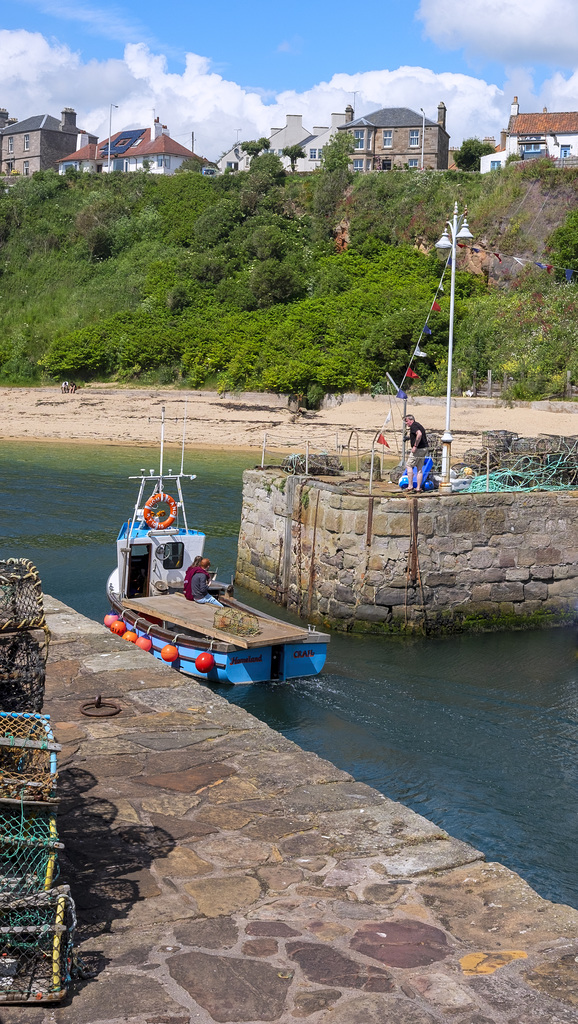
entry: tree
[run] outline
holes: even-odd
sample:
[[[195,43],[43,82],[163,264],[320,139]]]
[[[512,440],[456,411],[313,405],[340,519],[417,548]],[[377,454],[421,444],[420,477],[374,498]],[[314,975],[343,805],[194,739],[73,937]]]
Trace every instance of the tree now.
[[[346,131],[337,131],[329,143],[325,145],[323,149],[322,166],[323,170],[332,173],[338,171],[348,171],[351,156],[354,151],[354,140],[352,134]]]
[[[306,154],[302,147],[298,144],[295,145],[287,146],[283,149],[283,155],[287,157],[290,161],[291,167],[291,173],[295,172],[297,160],[300,159],[305,158]]]
[[[259,155],[263,151],[268,151],[271,145],[270,140],[262,136],[260,139],[246,141],[241,143],[241,148],[251,159]]]
[[[454,160],[456,165],[460,170],[474,172],[480,170],[480,157],[494,153],[496,148],[489,143],[483,142],[477,138],[473,137],[463,141],[460,149],[454,152]]]

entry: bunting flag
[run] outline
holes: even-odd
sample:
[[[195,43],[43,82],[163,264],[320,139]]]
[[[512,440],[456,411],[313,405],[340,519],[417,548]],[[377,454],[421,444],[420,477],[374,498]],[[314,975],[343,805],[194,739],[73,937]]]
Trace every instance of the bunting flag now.
[[[405,376],[411,379],[419,379],[419,375],[409,367],[406,372]]]
[[[419,344],[417,344],[415,349],[414,356],[422,358],[426,358],[428,354],[424,351],[420,349]]]
[[[441,307],[437,302],[435,299],[431,307],[432,312],[433,311],[437,311],[441,312]]]
[[[541,269],[547,269],[547,265],[545,263],[537,262],[536,260],[535,265]]]
[[[540,261],[533,261],[529,258],[525,257],[521,257],[511,254],[503,254],[473,246],[464,246],[463,243],[456,243],[462,248],[464,247],[469,248],[472,253],[479,254],[492,255],[502,264],[503,258],[512,260],[517,264],[522,267],[528,264],[532,264],[550,274],[552,274],[555,269],[564,274],[566,282],[569,283],[573,280],[574,275],[578,273],[578,269],[557,267],[553,264]],[[443,291],[443,285],[441,281],[437,291]],[[447,265],[451,265],[451,256],[449,256]],[[431,309],[437,309],[435,302]]]
[[[438,287],[438,291],[444,292],[444,287],[442,282],[441,281]]]
[[[502,259],[499,253],[495,252],[492,254],[498,259],[499,263],[502,263]]]
[[[427,324],[423,327],[422,333],[426,335],[430,335],[430,337],[432,333],[431,330]]]
[[[479,254],[480,250],[478,248],[472,247],[471,251],[474,253]]]
[[[565,272],[565,278],[567,282],[571,282],[574,271],[570,269],[565,269],[564,274]]]
[[[401,389],[399,389],[396,394],[396,398],[403,400],[407,400],[407,394]]]
[[[380,444],[384,445],[385,447],[390,448],[390,447],[387,441],[383,435],[383,433],[380,433],[377,439],[377,443]]]

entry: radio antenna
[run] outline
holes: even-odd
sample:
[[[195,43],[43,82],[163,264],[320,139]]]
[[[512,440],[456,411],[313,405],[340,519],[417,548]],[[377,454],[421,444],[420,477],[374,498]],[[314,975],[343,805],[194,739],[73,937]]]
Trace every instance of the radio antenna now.
[[[186,430],[187,406],[187,399],[185,399],[185,404],[183,425],[182,446],[181,461],[181,465],[180,474],[183,475],[184,465],[185,436]]]

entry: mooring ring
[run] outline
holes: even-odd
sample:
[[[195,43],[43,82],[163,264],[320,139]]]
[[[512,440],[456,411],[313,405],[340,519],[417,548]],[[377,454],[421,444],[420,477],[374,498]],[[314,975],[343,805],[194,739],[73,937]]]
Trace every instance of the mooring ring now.
[[[80,705],[80,712],[87,717],[112,717],[120,713],[122,709],[119,705],[111,701],[103,700],[100,694],[93,700]]]

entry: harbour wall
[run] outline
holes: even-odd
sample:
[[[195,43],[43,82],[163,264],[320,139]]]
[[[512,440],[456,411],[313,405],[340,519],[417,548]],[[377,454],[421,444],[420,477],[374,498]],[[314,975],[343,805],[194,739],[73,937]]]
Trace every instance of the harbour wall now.
[[[285,606],[315,623],[345,630],[395,632],[418,629],[433,633],[567,624],[577,619],[578,587],[578,492],[478,493],[411,497],[388,493],[368,495],[366,482],[345,478],[334,483],[270,470],[247,470],[244,475],[242,515],[236,577],[237,583]]]

